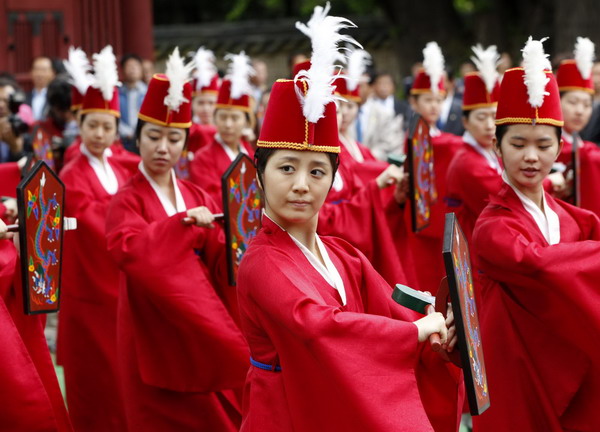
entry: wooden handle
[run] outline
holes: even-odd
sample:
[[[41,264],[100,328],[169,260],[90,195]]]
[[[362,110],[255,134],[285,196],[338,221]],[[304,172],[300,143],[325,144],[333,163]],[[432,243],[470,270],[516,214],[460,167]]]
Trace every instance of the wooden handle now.
[[[182,220],[182,224],[187,225],[191,225],[195,224],[195,219],[191,217],[184,217]],[[224,213],[213,214],[215,220],[223,220],[224,218]]]
[[[438,333],[434,333],[430,335],[429,340],[430,343],[433,351],[438,353],[441,349],[441,341],[440,337]]]
[[[7,232],[18,232],[19,228],[19,225],[17,224],[9,224],[11,225],[7,225]]]

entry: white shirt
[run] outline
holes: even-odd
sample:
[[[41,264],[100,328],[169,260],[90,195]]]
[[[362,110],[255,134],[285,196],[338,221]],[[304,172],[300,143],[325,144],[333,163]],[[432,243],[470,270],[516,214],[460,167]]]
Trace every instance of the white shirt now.
[[[216,141],[220,144],[232,162],[234,161],[234,160],[237,156],[230,147],[226,144],[224,142],[218,133],[215,136]],[[239,147],[240,152],[245,154],[248,155],[248,154],[245,148],[241,143]]]
[[[145,169],[141,161],[138,168],[150,184],[160,201],[165,211],[169,217],[181,212],[183,212],[187,210],[183,197],[177,183],[173,168],[171,170],[171,178],[173,183],[176,201],[176,206],[173,206],[171,201],[163,192],[158,185],[149,175]]]
[[[46,104],[46,100],[47,88],[44,88],[39,91],[33,88],[32,95],[32,101],[31,106],[34,118],[34,120],[38,121],[44,119],[44,108]]]
[[[522,203],[525,209],[533,218],[547,242],[551,245],[558,244],[560,241],[560,221],[557,214],[547,205],[544,192],[542,192],[542,205],[545,211],[543,211],[529,198],[512,185],[504,171],[502,175],[503,180],[514,190]]]
[[[101,184],[108,194],[113,195],[118,191],[119,184],[115,174],[110,164],[107,159],[108,157],[112,156],[112,151],[110,148],[106,148],[103,153],[102,158],[104,163],[102,164],[87,148],[84,143],[80,143],[80,152],[87,157],[89,163]]]
[[[328,284],[338,291],[343,305],[347,305],[347,297],[343,281],[337,269],[331,260],[327,251],[319,236],[315,234],[317,247],[324,261],[325,265],[305,246],[288,232],[288,234],[293,241],[303,253],[311,265],[315,268]],[[264,215],[276,224],[283,230],[284,229],[275,222],[264,211]]]
[[[502,174],[502,169],[498,158],[492,149],[486,149],[481,146],[474,138],[469,132],[465,132],[463,136],[463,140],[473,148],[483,157],[484,157],[488,164],[491,168],[495,169],[498,174]]]

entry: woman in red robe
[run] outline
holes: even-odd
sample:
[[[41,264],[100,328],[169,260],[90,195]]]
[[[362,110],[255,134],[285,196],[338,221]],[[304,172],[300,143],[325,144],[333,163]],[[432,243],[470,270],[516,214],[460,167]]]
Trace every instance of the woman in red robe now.
[[[437,193],[437,202],[432,206],[429,226],[418,233],[409,232],[408,243],[414,258],[420,288],[436,292],[441,280],[445,275],[445,271],[441,253],[443,240],[444,221],[447,208],[444,199],[446,195],[446,179],[448,167],[454,156],[462,145],[462,138],[449,133],[442,132],[436,127],[441,111],[441,107],[445,94],[443,65],[444,60],[440,49],[436,42],[430,42],[423,51],[425,67],[419,71],[413,83],[410,100],[412,109],[427,122],[432,143],[434,164],[435,186]],[[406,206],[406,221],[410,220],[410,206]]]
[[[107,250],[105,227],[107,210],[110,201],[129,176],[129,169],[113,157],[112,146],[118,130],[119,100],[117,88],[117,68],[112,48],[106,47],[96,58],[96,84],[88,88],[83,99],[80,114],[81,149],[75,158],[61,170],[60,176],[66,187],[66,213],[78,220],[78,230],[66,232],[64,238],[61,311],[58,326],[57,352],[58,362],[64,369],[66,396],[73,425],[76,431],[126,431],[126,425],[117,374],[117,311],[119,270]],[[98,72],[107,65],[113,69],[114,82],[107,82],[104,78],[111,75]]]
[[[242,53],[230,57],[232,63],[227,76],[220,87],[215,112],[215,124],[218,132],[213,136],[211,143],[196,152],[191,163],[190,174],[190,180],[208,193],[214,201],[221,207],[223,202],[221,186],[221,179],[223,175],[240,152],[247,154],[252,158],[254,151],[250,145],[243,139],[244,130],[251,126],[251,120],[253,116],[251,90],[249,80],[252,70],[249,57]]]
[[[544,191],[542,183],[560,152],[560,128],[563,122],[556,80],[550,71],[543,69],[547,62],[540,42],[530,40],[524,50],[524,68],[516,68],[506,71],[502,82],[496,120],[498,149],[504,164],[503,186],[478,218],[473,236],[482,283],[480,319],[491,405],[487,411],[473,419],[475,431],[600,431],[597,409],[600,400],[600,347],[595,341],[600,333],[600,295],[597,282],[600,277],[600,222],[594,214],[554,199]]]
[[[591,45],[588,50],[589,55],[587,64],[582,64],[581,57],[576,60],[564,60],[560,65],[557,71],[557,80],[561,97],[561,106],[564,118],[563,135],[562,133],[563,146],[558,160],[571,168],[573,164],[573,145],[578,146],[580,162],[580,183],[578,187],[580,194],[580,206],[593,212],[600,217],[600,194],[597,189],[600,182],[600,150],[597,145],[591,142],[581,140],[578,134],[587,124],[591,118],[594,87],[591,70],[593,65],[594,45],[589,39],[578,38],[576,50],[583,45]]]
[[[237,431],[241,420],[241,391],[247,367],[248,349],[237,323],[237,303],[233,287],[228,286],[223,232],[213,221],[218,207],[206,192],[188,182],[176,179],[172,169],[184,148],[187,128],[191,126],[191,86],[175,78],[185,75],[183,61],[176,50],[167,63],[167,75],[155,75],[151,81],[139,114],[137,141],[142,159],[138,172],[113,199],[107,215],[107,246],[123,273],[119,296],[118,345],[120,375],[129,430],[160,431],[202,430],[211,431]],[[184,90],[178,97],[177,88]]]
[[[17,251],[12,241],[13,234],[7,232],[7,226],[0,219],[0,360],[2,367],[0,373],[0,409],[1,429],[8,431],[22,431],[43,432],[48,431],[69,432],[73,430],[66,410],[44,334],[45,319],[40,315],[24,315],[23,300],[19,271],[20,267]]]
[[[256,158],[259,180],[265,194],[265,211],[262,230],[252,242],[241,263],[238,278],[238,291],[243,330],[250,346],[252,367],[245,383],[243,432],[292,430],[301,432],[328,430],[359,431],[392,430],[457,430],[457,396],[460,388],[455,369],[422,343],[432,333],[439,332],[445,340],[447,322],[440,314],[421,318],[391,301],[390,288],[361,253],[342,239],[317,236],[319,212],[334,179],[339,150],[335,106],[331,99],[314,99],[311,90],[326,96],[328,88],[319,88],[315,72],[309,70],[303,79],[277,81],[274,85],[258,145]],[[300,104],[297,91],[303,96]]]

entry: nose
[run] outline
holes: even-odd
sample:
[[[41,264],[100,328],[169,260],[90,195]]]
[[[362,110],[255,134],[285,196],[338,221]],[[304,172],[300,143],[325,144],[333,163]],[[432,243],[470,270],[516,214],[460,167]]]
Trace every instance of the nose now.
[[[157,146],[156,151],[161,154],[167,153],[168,148],[167,137],[165,136],[166,137],[162,137],[158,142]]]
[[[526,145],[525,147],[524,156],[524,160],[528,162],[534,162],[538,160],[538,156],[537,147],[534,145]]]
[[[308,182],[308,178],[307,174],[299,170],[294,177],[293,190],[293,192],[300,194],[302,194],[307,193],[309,189]]]

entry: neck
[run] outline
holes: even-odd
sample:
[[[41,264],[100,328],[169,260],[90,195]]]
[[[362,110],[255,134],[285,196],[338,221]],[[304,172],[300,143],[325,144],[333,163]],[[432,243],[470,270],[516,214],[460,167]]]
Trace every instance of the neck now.
[[[164,188],[170,188],[172,185],[172,181],[171,170],[167,170],[166,172],[162,173],[155,173],[150,171],[146,169],[149,175],[159,187]]]
[[[543,195],[544,191],[542,185],[540,184],[537,188],[533,189],[520,189],[521,192],[535,203],[542,211],[543,212],[544,211],[543,204]]]
[[[317,254],[318,249],[316,243],[316,232],[318,220],[318,213],[312,218],[302,223],[289,222],[281,219],[273,215],[273,212],[267,206],[265,209],[265,213],[278,225],[306,247],[313,253]]]

